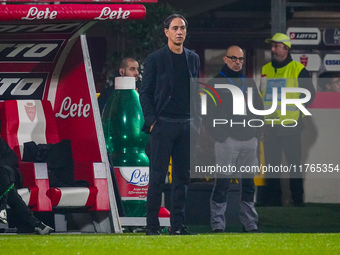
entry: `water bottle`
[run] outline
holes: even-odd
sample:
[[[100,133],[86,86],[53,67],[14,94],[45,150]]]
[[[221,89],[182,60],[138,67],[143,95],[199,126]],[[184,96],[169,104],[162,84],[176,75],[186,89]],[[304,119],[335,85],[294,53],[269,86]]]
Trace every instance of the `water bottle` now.
[[[140,105],[138,92],[135,89],[135,77],[115,77],[115,90],[109,99],[108,104],[105,108],[103,114],[103,127],[106,144],[109,157],[114,166],[114,172],[121,197],[125,216],[130,217],[142,217],[146,215],[146,203],[147,191],[149,180],[149,160],[145,153],[145,148],[148,137],[145,133],[141,131],[144,120],[142,110]]]

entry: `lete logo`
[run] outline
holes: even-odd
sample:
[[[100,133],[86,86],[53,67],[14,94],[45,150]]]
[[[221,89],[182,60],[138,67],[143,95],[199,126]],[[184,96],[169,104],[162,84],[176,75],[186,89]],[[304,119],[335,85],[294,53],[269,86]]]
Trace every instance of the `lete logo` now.
[[[110,20],[115,19],[128,19],[130,14],[130,11],[123,11],[122,7],[121,9],[120,7],[117,12],[116,10],[112,11],[109,7],[104,7],[101,12],[100,16],[93,19],[101,20],[105,20],[110,19]]]
[[[78,104],[74,103],[72,105],[72,101],[70,97],[66,97],[62,102],[61,107],[58,113],[56,113],[56,117],[61,117],[59,118],[65,119],[69,117],[69,116],[73,118],[77,116],[78,117],[82,117],[83,115],[86,119],[90,114],[90,110],[91,108],[90,104],[87,104],[83,105],[83,99],[81,98]]]
[[[144,186],[148,185],[149,181],[148,182],[149,174],[145,172],[141,173],[143,172],[139,169],[135,169],[132,173],[129,181],[127,182],[129,183],[138,186]]]
[[[147,186],[149,183],[149,168],[147,167],[120,167],[119,169],[121,174],[123,177],[127,182],[128,183],[137,186]]]
[[[40,12],[38,9],[39,8],[33,7],[29,9],[27,16],[22,18],[22,19],[26,20],[43,19],[55,19],[57,15],[57,11],[50,11],[47,7],[45,11],[41,10]]]

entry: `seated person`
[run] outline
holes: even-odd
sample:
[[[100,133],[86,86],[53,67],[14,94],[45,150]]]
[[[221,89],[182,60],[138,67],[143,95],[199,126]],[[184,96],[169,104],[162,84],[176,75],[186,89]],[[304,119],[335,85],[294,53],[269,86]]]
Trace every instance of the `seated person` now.
[[[338,72],[323,72],[319,77],[318,85],[322,88],[322,91],[327,92],[340,92],[340,73]]]
[[[37,234],[44,235],[50,234],[53,230],[52,228],[46,225],[34,216],[21,197],[17,192],[17,188],[21,188],[22,184],[22,178],[20,173],[18,169],[18,158],[14,152],[2,138],[0,138],[0,222],[7,223],[7,215],[6,208],[8,204],[18,218],[30,226]]]

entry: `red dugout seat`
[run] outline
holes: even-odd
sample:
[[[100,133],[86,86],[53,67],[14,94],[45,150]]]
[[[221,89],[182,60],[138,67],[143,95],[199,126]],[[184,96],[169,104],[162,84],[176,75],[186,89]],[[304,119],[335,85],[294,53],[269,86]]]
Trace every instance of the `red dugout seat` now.
[[[37,203],[34,207],[37,211],[50,210],[52,204],[52,208],[85,208],[96,211],[110,211],[109,205],[108,190],[105,167],[105,163],[83,162],[75,162],[74,167],[74,180],[86,180],[90,185],[90,187],[71,187],[49,188],[47,172],[47,168],[45,163],[36,163],[20,162],[20,170],[22,172],[25,186],[31,189],[31,196],[37,192],[38,194]],[[33,141],[37,144],[52,144],[60,142],[55,114],[49,101],[45,100],[8,100],[3,103],[2,112],[1,137],[5,140],[18,156],[21,162],[23,154],[23,143]],[[35,203],[33,197],[29,204]]]

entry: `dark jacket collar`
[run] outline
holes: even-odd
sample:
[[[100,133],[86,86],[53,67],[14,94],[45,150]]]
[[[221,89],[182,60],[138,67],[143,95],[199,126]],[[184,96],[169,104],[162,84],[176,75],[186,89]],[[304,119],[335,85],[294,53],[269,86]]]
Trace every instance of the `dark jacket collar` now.
[[[171,51],[168,45],[169,44],[165,44],[164,48],[166,52],[167,51],[169,53],[171,53]],[[190,50],[189,50],[183,46],[183,51],[185,54],[189,54],[190,52]]]
[[[287,65],[292,61],[292,56],[291,58],[290,52],[287,57],[283,62],[273,61],[272,60],[272,65],[275,69],[280,68],[281,68]]]
[[[242,75],[242,70],[241,70],[237,72],[236,72],[232,70],[225,64],[222,68],[221,70],[227,77],[232,78],[238,78],[242,76],[243,74]]]

